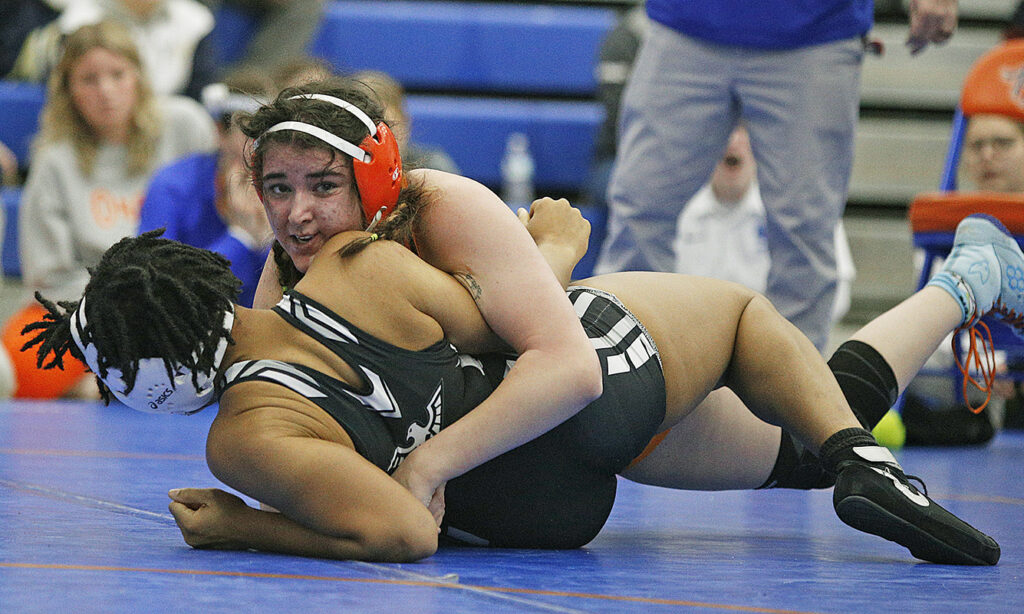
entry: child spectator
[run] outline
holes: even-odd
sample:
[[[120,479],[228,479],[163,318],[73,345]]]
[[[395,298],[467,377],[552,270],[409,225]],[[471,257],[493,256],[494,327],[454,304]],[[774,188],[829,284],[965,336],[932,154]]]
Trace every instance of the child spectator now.
[[[711,181],[699,191],[681,213],[674,247],[677,259],[676,272],[711,277],[735,282],[762,293],[766,290],[770,259],[766,235],[766,215],[756,180],[756,166],[746,129],[738,126],[731,136],[725,154],[714,170]],[[838,285],[832,317],[834,323],[842,319],[850,307],[851,288],[856,272],[844,228],[840,220],[835,233],[837,261]]]
[[[232,273],[241,280],[243,285],[237,302],[244,306],[250,306],[273,236],[261,202],[252,185],[245,158],[247,138],[232,122],[232,115],[239,111],[253,112],[273,95],[273,85],[263,73],[255,71],[240,71],[227,77],[223,83],[207,86],[203,94],[204,105],[217,124],[219,146],[217,151],[197,153],[173,162],[158,171],[151,182],[141,209],[139,233],[165,227],[165,237],[218,252],[230,260]]]

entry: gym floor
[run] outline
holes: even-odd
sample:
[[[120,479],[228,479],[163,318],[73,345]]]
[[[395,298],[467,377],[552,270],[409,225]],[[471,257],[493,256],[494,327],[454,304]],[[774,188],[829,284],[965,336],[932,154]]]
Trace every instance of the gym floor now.
[[[167,507],[167,489],[218,485],[205,466],[203,448],[212,410],[192,417],[151,416],[95,402],[0,402],[0,610],[5,613],[42,612],[414,612],[730,612],[1024,612],[1024,486],[1024,432],[1003,432],[983,448],[909,448],[897,453],[906,470],[925,479],[932,497],[1002,543],[1002,559],[996,567],[954,567],[921,562],[897,545],[846,527],[833,514],[830,491],[679,492],[622,482],[610,523],[588,547],[573,551],[447,549],[416,564],[384,564],[319,560],[244,551],[198,551],[185,545]]]

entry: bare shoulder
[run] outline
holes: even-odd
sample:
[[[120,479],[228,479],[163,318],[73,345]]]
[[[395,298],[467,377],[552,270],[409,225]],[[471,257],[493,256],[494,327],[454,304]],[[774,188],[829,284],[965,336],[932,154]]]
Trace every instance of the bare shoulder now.
[[[440,269],[452,273],[472,272],[479,273],[488,267],[486,260],[493,257],[506,266],[511,259],[530,267],[529,256],[534,252],[540,257],[532,238],[511,209],[490,189],[472,179],[439,171],[421,171],[420,177],[424,180],[426,189],[432,192],[431,203],[422,210],[416,233],[416,240],[419,256]]]
[[[340,233],[328,241],[314,259],[303,281],[297,284],[297,289],[322,300],[328,306],[346,304],[345,292],[337,293],[340,288],[360,289],[372,287],[376,292],[363,295],[361,303],[381,302],[391,304],[392,308],[397,308],[397,302],[407,302],[424,292],[442,291],[448,288],[438,285],[454,282],[402,244],[388,240],[374,240],[357,251],[342,256],[340,252],[353,241],[366,239],[371,235],[360,231]]]
[[[296,437],[323,440],[353,448],[351,440],[343,429],[310,401],[287,388],[271,382],[252,381],[239,383],[225,391],[220,400],[217,414],[211,426],[207,441],[208,460],[222,468],[226,468],[241,460],[247,455],[260,448],[268,439]]]
[[[495,193],[484,185],[472,179],[459,175],[431,169],[423,169],[412,172],[411,178],[422,182],[431,195],[431,203],[423,212],[429,226],[441,224],[464,224],[482,216],[487,216],[496,212],[505,213],[509,210]]]

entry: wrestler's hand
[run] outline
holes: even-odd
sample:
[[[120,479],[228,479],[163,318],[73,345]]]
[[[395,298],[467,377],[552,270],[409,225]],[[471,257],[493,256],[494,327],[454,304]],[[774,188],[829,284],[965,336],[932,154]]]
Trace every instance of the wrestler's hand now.
[[[519,209],[516,214],[529,232],[551,268],[564,287],[568,284],[573,268],[586,253],[589,245],[590,225],[579,210],[571,206],[565,198],[556,200],[546,197],[533,201],[529,213],[524,209]]]
[[[392,478],[407,489],[422,503],[429,509],[439,527],[444,513],[444,493],[445,481],[438,481],[430,477],[418,461],[423,456],[417,454],[418,448],[408,455],[392,474]]]
[[[445,511],[445,502],[444,495],[446,482],[440,485],[434,492],[428,505],[428,509],[434,518],[438,527],[440,527],[442,523]]]
[[[204,489],[185,488],[172,490],[168,493],[172,500],[169,508],[187,544],[197,549],[216,549],[231,550],[244,549],[248,547],[231,535],[236,526],[238,517],[253,510],[241,498],[219,489]]]
[[[519,209],[517,213],[520,220],[526,227],[537,244],[557,244],[571,248],[579,260],[587,252],[591,228],[590,224],[583,216],[579,209],[575,208],[564,198],[557,200],[547,197],[534,200],[528,213],[525,209]]]
[[[906,44],[912,54],[916,54],[924,49],[929,43],[944,44],[953,34],[958,24],[958,0],[910,0],[909,9],[910,26]]]

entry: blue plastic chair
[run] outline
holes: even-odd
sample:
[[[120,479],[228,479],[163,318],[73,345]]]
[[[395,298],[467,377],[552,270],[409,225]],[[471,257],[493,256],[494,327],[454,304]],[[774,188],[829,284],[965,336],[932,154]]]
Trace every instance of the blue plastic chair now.
[[[938,259],[946,257],[951,249],[956,225],[965,217],[973,213],[988,213],[1000,219],[1014,235],[1018,242],[1024,246],[1024,195],[980,192],[962,193],[957,191],[957,176],[966,127],[971,116],[982,114],[997,114],[1024,122],[1024,41],[1012,40],[995,47],[976,61],[966,77],[954,116],[949,147],[940,183],[939,192],[920,194],[910,203],[909,216],[914,246],[924,251],[924,261],[917,284],[918,289],[925,286]],[[984,318],[992,333],[993,346],[1010,354],[1024,354],[1024,343],[1012,333],[1006,325],[989,318]],[[922,370],[921,374],[951,377],[955,398],[962,398],[964,390],[963,376],[955,364],[947,368]],[[960,335],[954,335],[954,352],[963,356]],[[1024,373],[1012,372],[1006,375],[1018,381],[1024,381]],[[897,410],[902,409],[903,398],[896,405]]]

